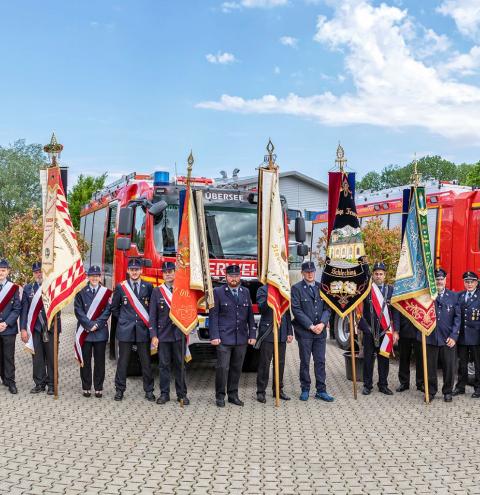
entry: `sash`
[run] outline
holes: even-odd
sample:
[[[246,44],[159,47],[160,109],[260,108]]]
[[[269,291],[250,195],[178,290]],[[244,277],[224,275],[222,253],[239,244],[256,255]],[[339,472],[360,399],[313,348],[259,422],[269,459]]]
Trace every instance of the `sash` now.
[[[87,318],[94,321],[103,311],[105,308],[112,291],[103,286],[100,286],[87,312]],[[76,332],[74,345],[75,357],[83,368],[84,363],[83,360],[82,347],[87,337],[88,333],[80,324]]]
[[[126,280],[120,284],[126,296],[134,310],[139,317],[148,328],[150,327],[149,320],[149,315],[147,311],[138,298],[135,293],[132,289]]]
[[[28,312],[27,317],[26,329],[28,337],[28,341],[25,345],[25,350],[33,354],[35,353],[34,349],[33,340],[33,334],[35,325],[39,314],[43,306],[42,293],[41,284],[33,296]]]
[[[383,337],[379,352],[382,356],[389,358],[393,350],[393,334],[389,311],[382,293],[376,284],[374,282],[371,286],[371,301],[376,315],[380,323],[380,326],[383,331]]]
[[[158,287],[167,304],[168,307],[171,308],[172,298],[172,293],[168,287],[164,284],[162,284]],[[186,335],[186,350],[184,359],[187,363],[191,361],[192,357],[190,352],[188,343],[190,338]],[[158,352],[158,349],[152,346],[151,349],[151,353],[152,355]]]
[[[7,280],[0,292],[0,312],[3,311],[7,304],[9,303],[15,292],[18,288],[18,285],[14,284]]]

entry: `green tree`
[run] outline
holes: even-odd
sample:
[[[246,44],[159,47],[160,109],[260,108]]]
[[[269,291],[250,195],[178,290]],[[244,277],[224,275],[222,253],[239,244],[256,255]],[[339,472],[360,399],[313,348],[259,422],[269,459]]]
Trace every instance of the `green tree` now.
[[[380,190],[382,187],[382,182],[380,174],[377,172],[373,171],[367,173],[357,184],[357,190]]]
[[[25,212],[29,208],[33,206],[41,207],[41,188],[39,178],[39,171],[46,163],[46,158],[40,144],[27,144],[24,139],[16,141],[8,147],[0,147],[0,231],[3,230],[9,221],[14,215]]]
[[[76,230],[79,230],[80,226],[80,213],[83,206],[89,202],[94,192],[104,187],[107,174],[106,172],[97,177],[80,175],[76,183],[72,188],[71,192],[68,195],[68,201],[72,222]]]
[[[468,174],[474,165],[465,163],[464,163],[457,165],[457,172],[456,177],[460,185],[466,185],[467,183],[467,178]]]
[[[433,156],[427,156],[420,158],[417,162],[417,169],[424,180],[428,180],[451,181],[457,179],[457,168],[455,164],[437,155]],[[405,178],[410,178],[413,173],[414,167],[414,163],[413,161],[405,167]]]
[[[480,161],[470,167],[470,169],[467,174],[466,181],[466,185],[479,187],[480,185]]]

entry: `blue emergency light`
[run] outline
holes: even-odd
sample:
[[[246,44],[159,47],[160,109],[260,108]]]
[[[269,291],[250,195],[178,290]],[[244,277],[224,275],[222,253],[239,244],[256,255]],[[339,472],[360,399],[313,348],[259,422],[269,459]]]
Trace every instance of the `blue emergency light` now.
[[[157,186],[168,186],[169,184],[169,172],[165,171],[155,171],[154,174],[154,187]]]

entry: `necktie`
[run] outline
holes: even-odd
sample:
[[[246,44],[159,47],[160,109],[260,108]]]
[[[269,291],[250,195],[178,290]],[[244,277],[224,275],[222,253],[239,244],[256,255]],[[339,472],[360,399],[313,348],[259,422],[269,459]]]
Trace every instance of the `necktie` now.
[[[471,299],[472,296],[471,292],[467,292],[466,299],[467,304]]]
[[[137,297],[138,297],[139,293],[138,288],[138,284],[136,281],[134,284],[134,292]]]
[[[235,299],[238,304],[239,298],[238,293],[238,289],[235,289],[232,291]]]
[[[3,284],[0,284],[0,292],[3,288]]]
[[[312,297],[315,299],[315,295],[314,286],[310,285],[308,286]]]
[[[93,287],[92,288],[92,292],[94,298],[96,294],[96,289]]]

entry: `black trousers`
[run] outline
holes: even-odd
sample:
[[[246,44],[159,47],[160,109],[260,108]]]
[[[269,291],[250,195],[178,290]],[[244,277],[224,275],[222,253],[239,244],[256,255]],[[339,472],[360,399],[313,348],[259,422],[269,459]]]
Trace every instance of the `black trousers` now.
[[[375,360],[375,356],[377,358],[379,379],[378,384],[379,387],[388,387],[389,359],[379,353],[379,347],[375,347],[374,338],[370,332],[365,332],[363,339],[364,352],[363,375],[363,381],[366,388],[373,389],[373,372]]]
[[[247,345],[227,345],[221,344],[216,347],[217,358],[215,387],[216,389],[216,400],[223,400],[225,396],[225,387],[227,390],[228,397],[238,397],[238,389],[241,372],[245,356],[247,349]]]
[[[127,369],[133,344],[137,347],[137,351],[141,364],[143,383],[143,388],[146,393],[154,391],[154,381],[151,368],[150,349],[150,342],[119,342],[118,343],[119,354],[115,379],[115,384],[116,390],[123,392],[126,390]]]
[[[94,360],[93,379],[94,391],[103,391],[103,386],[105,375],[105,361],[106,341],[91,342],[85,341],[82,348],[82,353],[84,364],[80,369],[80,374],[83,390],[90,391],[92,384],[92,353]]]
[[[451,394],[453,389],[456,364],[456,347],[440,346],[426,345],[427,355],[427,366],[429,390],[429,395],[432,396],[436,394],[438,390],[438,368],[439,358],[442,362],[443,380],[442,394]]]
[[[398,342],[399,362],[399,367],[398,376],[400,384],[403,385],[410,386],[410,366],[412,353],[414,354],[416,367],[416,385],[418,388],[422,387],[424,382],[423,375],[423,366],[421,344],[416,338],[403,338],[401,337]]]
[[[36,386],[41,387],[47,386],[48,388],[53,389],[54,383],[54,334],[50,332],[48,333],[49,341],[44,343],[40,332],[34,331],[32,336],[35,354],[32,356],[33,370],[33,379]]]
[[[260,354],[257,375],[257,393],[265,393],[269,379],[269,373],[274,351],[274,343],[263,341],[260,347]],[[279,358],[279,382],[280,390],[283,390],[283,379],[285,363],[286,346],[286,342],[281,342],[278,344]],[[272,386],[272,390],[275,391],[275,375],[273,372]]]
[[[468,381],[468,366],[469,356],[473,358],[475,369],[475,375],[474,386],[475,392],[480,393],[480,345],[473,346],[463,345],[458,345],[458,353],[459,361],[458,376],[456,388],[464,391]]]
[[[313,356],[316,392],[326,392],[326,338],[297,338],[299,352],[300,364],[299,374],[301,389],[303,391],[309,391],[311,386],[310,367],[311,359]]]
[[[185,372],[182,378],[182,365],[184,361],[185,354],[182,351],[182,340],[178,341],[172,342],[159,342],[158,349],[159,368],[160,388],[160,392],[162,396],[170,396],[170,389],[171,371],[173,370],[175,381],[175,386],[177,398],[185,398],[187,394],[187,390],[185,378]]]
[[[16,334],[10,335],[2,335],[0,332],[0,357],[2,365],[2,379],[5,384],[9,386],[15,385],[15,346]]]

